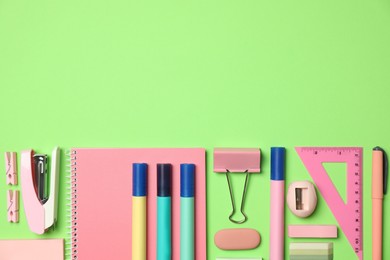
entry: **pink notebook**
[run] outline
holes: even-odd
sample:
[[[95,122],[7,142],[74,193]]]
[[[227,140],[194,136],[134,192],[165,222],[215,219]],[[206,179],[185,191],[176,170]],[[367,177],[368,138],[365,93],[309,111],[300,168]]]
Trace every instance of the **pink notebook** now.
[[[172,195],[172,260],[180,260],[180,163],[192,163],[196,164],[195,201],[195,248],[196,254],[195,259],[200,260],[207,259],[206,254],[206,201],[205,170],[205,150],[200,148],[156,149],[147,148],[137,149],[83,149],[75,148],[71,150],[72,202],[72,259],[131,259],[132,231],[132,211],[132,163],[148,163],[148,202],[147,235],[148,259],[156,259],[156,204],[157,182],[156,163],[171,163],[173,172]]]

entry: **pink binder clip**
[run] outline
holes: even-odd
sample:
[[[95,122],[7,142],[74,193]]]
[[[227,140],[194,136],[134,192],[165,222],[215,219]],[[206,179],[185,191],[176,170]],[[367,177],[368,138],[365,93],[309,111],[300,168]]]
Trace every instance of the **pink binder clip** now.
[[[260,172],[261,154],[260,149],[256,148],[214,148],[214,172],[223,172],[226,174],[232,206],[232,211],[229,216],[229,220],[234,223],[239,224],[243,223],[247,220],[247,216],[244,212],[244,206],[248,183],[249,181],[249,173],[253,173]],[[235,206],[231,184],[229,176],[230,172],[246,173],[246,177],[244,187],[241,203],[240,211],[244,218],[240,220],[234,220],[233,216],[235,212]]]
[[[15,190],[8,190],[7,195],[7,206],[8,204],[7,211],[8,221],[11,222],[15,223],[19,222],[19,191]]]
[[[16,185],[18,184],[17,179],[17,167],[16,152],[5,152],[5,164],[6,172],[7,184]]]

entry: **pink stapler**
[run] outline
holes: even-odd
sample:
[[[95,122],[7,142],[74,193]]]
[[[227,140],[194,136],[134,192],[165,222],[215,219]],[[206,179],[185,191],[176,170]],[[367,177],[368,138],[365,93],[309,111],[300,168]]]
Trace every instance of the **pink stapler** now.
[[[57,210],[58,194],[59,178],[60,150],[57,146],[52,153],[50,164],[50,178],[48,175],[48,156],[41,154],[35,154],[33,150],[28,150],[22,151],[21,158],[21,179],[22,195],[24,207],[28,224],[33,233],[42,234],[55,224],[57,217]]]

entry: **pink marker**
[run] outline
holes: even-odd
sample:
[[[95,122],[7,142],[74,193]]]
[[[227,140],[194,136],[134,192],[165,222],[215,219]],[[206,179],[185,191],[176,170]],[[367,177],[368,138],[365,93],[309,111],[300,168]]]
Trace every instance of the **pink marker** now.
[[[384,194],[386,194],[387,186],[387,181],[388,167],[387,156],[384,150],[379,147],[374,147],[372,154],[372,260],[381,260],[383,256],[382,253],[383,224],[383,204]]]
[[[285,147],[272,147],[271,150],[271,204],[270,227],[270,260],[284,260],[284,194],[285,164]]]

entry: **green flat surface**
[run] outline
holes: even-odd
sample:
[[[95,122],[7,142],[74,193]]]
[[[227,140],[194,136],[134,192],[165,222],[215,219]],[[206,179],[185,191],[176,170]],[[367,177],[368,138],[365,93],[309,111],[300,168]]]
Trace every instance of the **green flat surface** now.
[[[44,1],[0,0],[0,106],[2,125],[0,129],[0,152],[30,148],[49,153],[56,144],[66,149],[73,147],[205,147],[208,151],[208,258],[241,256],[269,258],[269,163],[271,146],[287,146],[287,183],[310,178],[293,147],[298,146],[364,146],[364,256],[369,259],[371,255],[371,147],[381,145],[390,151],[389,135],[390,53],[390,4],[388,0],[328,1],[128,1]],[[250,218],[242,227],[257,228],[263,237],[259,249],[243,252],[222,252],[214,246],[213,236],[219,229],[239,226],[229,223],[230,204],[225,176],[212,172],[212,147],[262,147],[262,173],[251,175],[245,210]],[[19,225],[6,222],[6,186],[4,177],[0,184],[0,231],[0,238],[38,238],[28,230],[23,208]],[[319,198],[318,207],[313,216],[302,221],[286,210],[286,224],[337,224],[323,199]],[[66,237],[66,205],[65,178],[62,174],[61,181],[59,220],[57,230],[41,237]],[[341,231],[339,238],[334,241],[334,256],[354,260],[354,253]],[[389,226],[390,204],[386,197],[385,204],[384,244],[388,245],[390,237]],[[244,176],[233,175],[236,200],[240,199]],[[385,248],[384,259],[390,258],[390,250]],[[286,251],[289,241],[309,241],[286,238]],[[61,174],[65,173],[65,160],[63,156]]]

